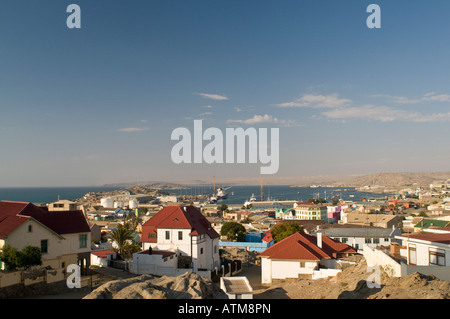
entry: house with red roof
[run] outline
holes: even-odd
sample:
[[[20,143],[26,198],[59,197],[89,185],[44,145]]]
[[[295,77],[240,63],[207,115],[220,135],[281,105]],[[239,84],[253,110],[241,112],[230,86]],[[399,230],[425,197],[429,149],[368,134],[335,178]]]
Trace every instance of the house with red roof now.
[[[144,250],[148,250],[148,255],[154,255],[160,252],[172,252],[177,261],[176,266],[177,269],[190,269],[194,271],[212,271],[220,268],[219,245],[219,235],[211,226],[209,222],[199,209],[193,206],[167,206],[142,225],[142,232],[141,241]],[[142,261],[157,260],[154,258],[140,258],[139,268],[144,269]],[[162,261],[170,262],[173,256],[165,256]],[[138,260],[134,257],[144,257],[138,253],[133,256],[134,263]],[[132,269],[136,270],[138,268],[135,264]],[[167,263],[165,267],[169,267]]]
[[[298,278],[299,275],[310,275],[313,279],[331,276],[335,276],[340,270],[335,268],[338,259],[357,252],[352,247],[334,240],[319,233],[315,236],[309,235],[303,232],[298,232],[290,236],[273,245],[260,254],[261,262],[261,269],[262,273],[261,278],[262,283],[271,283],[273,279]]]
[[[43,266],[49,266],[53,268],[64,268],[71,264],[78,264],[82,271],[90,266],[91,235],[91,231],[88,223],[82,211],[77,210],[71,211],[50,211],[45,207],[39,207],[27,202],[0,201],[0,246],[9,245],[19,250],[28,245],[39,247],[42,255],[42,262]],[[5,267],[2,263],[2,269]]]
[[[90,265],[95,265],[101,267],[108,267],[109,261],[110,261],[117,258],[117,254],[116,252],[111,250],[104,249],[102,250],[95,250],[91,251],[91,260]]]

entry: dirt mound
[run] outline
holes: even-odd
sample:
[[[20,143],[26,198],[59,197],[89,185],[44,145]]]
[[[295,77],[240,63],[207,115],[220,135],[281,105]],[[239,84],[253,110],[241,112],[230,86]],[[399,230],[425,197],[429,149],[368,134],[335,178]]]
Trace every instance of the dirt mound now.
[[[101,286],[83,298],[86,299],[228,299],[227,295],[217,286],[210,281],[199,275],[192,272],[189,272],[176,277],[171,277],[165,276],[161,277],[157,277],[150,275],[144,275],[133,278],[111,281]]]
[[[230,248],[226,248],[222,250],[221,257],[228,260],[240,260],[243,264],[245,263],[249,263],[253,264],[259,260],[258,257],[258,253],[254,251],[247,251],[246,249]]]
[[[406,276],[398,278],[390,278],[379,292],[369,297],[369,299],[450,299],[450,282],[437,279],[434,275],[425,275],[417,272]]]
[[[380,271],[380,287],[370,287],[373,271],[369,271],[365,260],[363,256],[357,256],[354,264],[348,265],[343,267],[338,276],[314,280],[310,279],[291,279],[275,281],[270,287],[255,291],[255,299],[265,298],[292,299],[450,299],[450,282],[441,280],[431,275],[425,275],[418,273],[414,273],[407,276],[396,278],[388,276],[384,271]]]

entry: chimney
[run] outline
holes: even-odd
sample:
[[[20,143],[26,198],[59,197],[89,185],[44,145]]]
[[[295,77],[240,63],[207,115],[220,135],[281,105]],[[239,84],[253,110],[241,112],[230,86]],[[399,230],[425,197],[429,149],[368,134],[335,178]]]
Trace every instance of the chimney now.
[[[322,232],[317,232],[316,236],[317,238],[317,246],[322,249]]]
[[[148,251],[149,255],[152,255],[152,247],[149,247]]]

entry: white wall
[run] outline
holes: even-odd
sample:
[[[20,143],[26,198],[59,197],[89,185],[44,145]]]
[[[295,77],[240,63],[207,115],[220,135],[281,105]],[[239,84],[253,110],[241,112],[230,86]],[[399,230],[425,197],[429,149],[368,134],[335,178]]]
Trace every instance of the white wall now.
[[[382,251],[373,249],[367,245],[364,245],[363,254],[369,267],[374,266],[379,266],[389,275],[393,277],[401,277],[401,265],[389,256]]]

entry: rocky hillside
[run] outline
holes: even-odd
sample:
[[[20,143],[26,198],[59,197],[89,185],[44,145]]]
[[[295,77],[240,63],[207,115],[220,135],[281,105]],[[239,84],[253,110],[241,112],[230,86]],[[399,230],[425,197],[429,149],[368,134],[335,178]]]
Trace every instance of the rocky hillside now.
[[[353,187],[376,186],[381,186],[387,188],[393,188],[406,187],[415,185],[428,188],[431,183],[438,180],[443,180],[450,179],[450,172],[431,172],[429,173],[380,173],[361,176],[346,180],[342,182],[334,182],[329,186],[342,187]]]
[[[150,275],[144,275],[128,279],[115,280],[104,284],[85,296],[83,299],[228,299],[227,295],[216,285],[195,273],[189,272],[176,277],[157,277]]]

